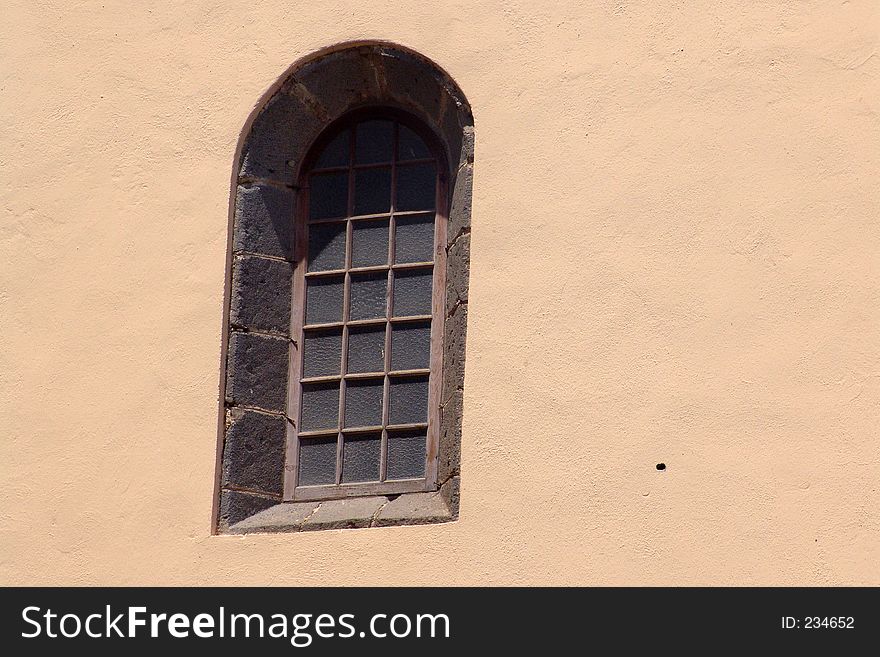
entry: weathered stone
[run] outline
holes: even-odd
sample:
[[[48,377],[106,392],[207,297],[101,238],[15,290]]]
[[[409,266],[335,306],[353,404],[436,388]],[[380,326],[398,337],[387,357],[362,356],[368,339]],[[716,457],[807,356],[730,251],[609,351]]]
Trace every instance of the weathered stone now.
[[[276,332],[287,335],[289,331],[291,304],[291,280],[293,269],[289,262],[250,256],[244,256],[236,259],[233,265],[233,271],[230,320],[233,327]]]
[[[471,118],[461,116],[461,108],[457,106],[453,95],[448,95],[440,116],[440,123],[437,128],[446,149],[450,170],[455,171],[466,161],[462,156],[465,136],[461,122],[461,118]]]
[[[445,87],[442,79],[425,60],[413,54],[392,48],[385,48],[380,51],[383,74],[388,92],[400,105],[412,111],[426,119],[433,129],[437,130],[442,122],[442,114],[448,103],[455,104]]]
[[[314,511],[318,507],[319,502],[301,502],[299,503],[280,503],[247,518],[229,528],[229,533],[273,533],[298,531],[303,523]]]
[[[408,493],[400,496],[386,504],[379,512],[376,517],[374,526],[383,526],[405,524],[424,524],[448,521],[452,519],[452,515],[443,500],[439,492],[427,492],[425,493]]]
[[[233,333],[230,338],[227,371],[226,399],[230,404],[250,406],[278,412],[284,411],[286,401],[289,341],[285,338],[279,338],[247,333]]]
[[[383,496],[349,498],[322,502],[311,516],[302,525],[302,530],[353,528],[366,527],[370,526],[377,511],[387,502],[387,498]]]
[[[382,102],[385,96],[381,88],[371,53],[372,49],[368,47],[349,49],[330,53],[304,65],[294,76],[326,113],[326,119],[330,121],[339,117],[353,108]]]
[[[231,526],[257,513],[278,503],[278,501],[269,498],[236,491],[222,490],[221,494],[218,525],[221,530],[226,530]]]
[[[438,480],[443,481],[454,475],[459,474],[460,466],[460,455],[462,428],[463,390],[455,390],[442,404],[440,412],[440,425],[438,471]]]
[[[450,512],[452,519],[457,519],[459,515],[460,483],[460,476],[455,476],[444,482],[440,489],[440,495]]]
[[[472,122],[462,128],[462,140],[459,161],[461,165],[468,164],[473,164],[475,156],[475,133]]]
[[[223,454],[222,485],[264,492],[276,495],[282,495],[286,430],[286,421],[282,418],[251,411],[242,411],[237,409],[232,413],[236,417],[227,430]]]
[[[239,175],[243,177],[265,178],[287,185],[295,185],[295,177],[299,164],[314,140],[325,126],[323,122],[296,96],[282,92],[274,95],[255,119],[241,153]]]
[[[453,392],[464,387],[464,371],[466,340],[467,314],[468,304],[460,304],[454,310],[451,315],[446,318],[445,323],[443,353],[443,374],[442,399],[448,399]]]
[[[447,239],[451,242],[458,238],[460,234],[471,226],[472,191],[473,175],[473,165],[468,164],[462,167],[455,176],[447,230]]]
[[[451,312],[455,305],[461,303],[467,303],[468,299],[469,276],[470,270],[470,233],[462,233],[451,245],[447,254],[446,309],[447,315]]]
[[[235,207],[233,249],[235,253],[246,252],[279,257],[293,260],[293,233],[295,216],[295,191],[274,185],[255,184],[238,186]]]

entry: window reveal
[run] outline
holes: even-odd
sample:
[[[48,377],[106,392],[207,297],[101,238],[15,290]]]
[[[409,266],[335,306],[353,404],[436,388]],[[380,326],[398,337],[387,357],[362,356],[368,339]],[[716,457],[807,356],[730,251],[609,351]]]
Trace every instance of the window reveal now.
[[[443,207],[444,193],[439,151],[432,150],[415,130],[397,119],[367,118],[334,131],[302,178],[303,200],[297,219],[297,269],[294,280],[293,339],[288,410],[290,422],[285,478],[285,500],[327,499],[347,496],[432,490],[436,483],[440,371],[444,312],[446,220],[438,210]]]

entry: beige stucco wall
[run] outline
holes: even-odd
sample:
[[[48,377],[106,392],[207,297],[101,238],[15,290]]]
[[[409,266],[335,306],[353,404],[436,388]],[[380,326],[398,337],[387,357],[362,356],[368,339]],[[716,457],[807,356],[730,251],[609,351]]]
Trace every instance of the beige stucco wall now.
[[[0,231],[0,476],[0,582],[56,584],[880,584],[880,80],[880,6],[875,2],[465,2],[134,2],[114,0],[75,3],[16,0],[0,25],[2,224]],[[453,76],[473,104],[477,135],[460,521],[445,525],[236,537],[211,537],[230,174],[241,129],[260,96],[293,61],[337,41],[374,38],[395,41],[429,56]]]

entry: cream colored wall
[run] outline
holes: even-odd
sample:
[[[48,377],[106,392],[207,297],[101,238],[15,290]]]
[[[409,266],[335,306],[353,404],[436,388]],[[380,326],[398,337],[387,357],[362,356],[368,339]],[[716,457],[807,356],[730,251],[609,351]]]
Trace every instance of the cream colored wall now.
[[[844,2],[430,2],[56,2],[13,1],[1,24],[3,226],[0,232],[0,419],[3,502],[0,519],[0,582],[10,584],[880,584],[880,118],[880,6],[871,0]],[[257,99],[294,60],[334,42],[372,38],[396,41],[432,58],[458,81],[474,108],[477,140],[460,522],[445,525],[236,537],[210,537],[230,176],[238,136]]]

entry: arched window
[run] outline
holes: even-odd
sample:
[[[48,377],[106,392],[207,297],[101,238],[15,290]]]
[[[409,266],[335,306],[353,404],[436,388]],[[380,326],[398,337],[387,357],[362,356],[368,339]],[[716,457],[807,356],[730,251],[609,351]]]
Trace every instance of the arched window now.
[[[236,159],[232,199],[219,426],[217,493],[214,509],[215,531],[234,533],[444,522],[458,516],[469,266],[474,132],[470,106],[453,80],[435,64],[410,50],[384,42],[340,45],[296,63],[263,98],[247,122]]]
[[[356,113],[330,128],[307,160],[300,187],[302,198],[296,229],[296,257],[289,408],[290,419],[285,499],[307,500],[380,493],[399,493],[430,490],[436,485],[445,280],[446,215],[441,211],[446,197],[443,154],[428,131],[411,117],[383,109]]]

